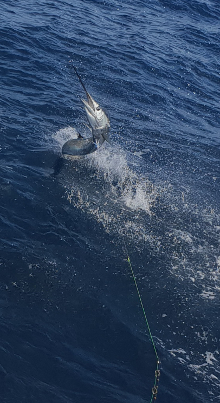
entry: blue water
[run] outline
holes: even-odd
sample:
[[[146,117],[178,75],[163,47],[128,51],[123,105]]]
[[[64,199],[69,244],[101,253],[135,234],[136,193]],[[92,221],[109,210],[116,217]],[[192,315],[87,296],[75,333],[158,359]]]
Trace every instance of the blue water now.
[[[0,0],[0,64],[1,84],[0,107],[1,118],[0,155],[1,244],[0,263],[0,400],[6,403],[133,402],[150,402],[156,364],[155,356],[126,259],[125,244],[130,256],[161,363],[158,403],[220,402],[220,331],[219,320],[220,298],[220,133],[219,103],[220,95],[220,46],[219,42],[220,12],[218,0],[158,0],[142,1],[100,0],[8,1]],[[69,60],[73,60],[90,93],[110,113],[112,145],[105,144],[97,152],[77,161],[66,161],[60,173],[54,177],[53,169],[65,141],[75,135],[76,129],[87,136],[86,118],[80,99],[84,92],[69,65]]]

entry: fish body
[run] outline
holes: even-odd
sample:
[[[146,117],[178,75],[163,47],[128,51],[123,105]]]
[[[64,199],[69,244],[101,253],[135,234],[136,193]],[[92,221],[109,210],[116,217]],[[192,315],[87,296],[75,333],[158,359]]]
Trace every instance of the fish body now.
[[[105,126],[105,127],[98,128],[96,129],[92,129],[92,134],[95,141],[101,146],[105,140],[110,143],[109,132],[110,128],[109,126]]]
[[[99,105],[92,97],[88,92],[75,66],[72,66],[86,94],[87,100],[82,99],[86,113],[88,121],[91,127],[92,137],[85,139],[79,134],[77,139],[72,139],[68,141],[63,145],[62,150],[62,156],[71,156],[78,157],[86,155],[92,153],[97,150],[98,146],[102,145],[104,141],[110,142],[109,135],[110,125],[110,121],[107,112],[102,109]]]
[[[91,153],[97,150],[97,145],[93,140],[93,138],[86,139],[79,137],[81,138],[68,140],[63,146],[62,149],[62,154],[64,155],[79,156],[83,156]]]
[[[73,67],[80,82],[86,94],[88,100],[82,99],[86,113],[87,117],[92,129],[92,133],[94,140],[98,142],[100,146],[105,140],[109,142],[110,142],[109,135],[108,135],[110,128],[110,121],[107,112],[103,109],[100,106],[93,98],[88,92],[80,76],[77,71],[76,67],[74,65]]]

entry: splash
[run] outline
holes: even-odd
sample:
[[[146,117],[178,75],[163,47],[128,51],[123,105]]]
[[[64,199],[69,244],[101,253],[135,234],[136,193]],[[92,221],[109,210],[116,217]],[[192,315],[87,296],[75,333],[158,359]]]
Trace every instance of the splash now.
[[[118,145],[109,146],[106,142],[97,152],[80,159],[72,166],[62,179],[63,184],[65,188],[68,201],[75,207],[94,219],[103,226],[104,230],[108,233],[119,236],[127,237],[140,247],[140,242],[146,242],[151,243],[155,241],[149,233],[146,221],[149,221],[152,215],[152,208],[161,190],[148,179],[146,174],[141,173],[140,167],[137,163],[137,157],[132,154],[127,152]],[[53,137],[55,149],[61,149],[64,142],[72,138],[76,138],[77,132],[75,128],[67,127],[56,132]]]
[[[150,220],[152,208],[158,195],[158,190],[148,179],[145,175],[141,175],[128,161],[128,156],[124,150],[119,147],[106,145],[92,155],[88,156],[79,162],[78,167],[74,166],[74,171],[81,175],[80,178],[75,174],[73,186],[67,186],[66,193],[70,203],[81,210],[101,224],[107,233],[115,234],[118,236],[126,236],[137,244],[141,242],[151,241],[150,237],[146,228],[146,220]],[[85,174],[82,180],[82,171]]]
[[[211,300],[219,296],[220,281],[219,232],[220,213],[209,206],[203,207],[193,201],[192,193],[189,188],[184,188],[181,181],[180,191],[168,181],[164,182],[158,175],[157,184],[150,181],[141,157],[130,153],[118,145],[109,146],[106,142],[97,152],[79,160],[69,168],[62,180],[66,193],[67,198],[72,205],[100,223],[107,233],[121,237],[126,237],[131,243],[135,249],[150,248],[154,254],[162,255],[168,263],[169,273],[180,281],[187,281],[192,286],[199,287],[199,298]],[[64,141],[77,135],[76,129],[68,127],[57,132],[54,137],[60,148]]]
[[[218,303],[220,287],[220,257],[219,250],[220,216],[219,210],[214,208],[202,198],[197,201],[194,197],[194,188],[183,182],[183,177],[178,177],[178,172],[173,184],[169,178],[165,181],[158,170],[154,184],[150,179],[142,156],[133,154],[118,146],[105,144],[102,148],[92,155],[87,156],[68,166],[67,171],[60,179],[65,189],[67,198],[72,205],[103,226],[104,230],[112,235],[112,239],[116,242],[122,238],[136,251],[147,251],[158,257],[164,272],[159,275],[163,277],[164,285],[167,290],[172,286],[172,295],[177,295],[181,302],[181,309],[187,311],[187,318],[192,324],[190,328],[182,326],[183,311],[176,318],[176,328],[182,329],[180,334],[169,325],[173,319],[169,317],[169,312],[162,314],[163,320],[167,319],[169,328],[172,333],[170,337],[166,335],[166,341],[175,333],[177,349],[173,345],[169,347],[169,340],[161,348],[170,349],[170,353],[179,364],[188,368],[195,378],[202,377],[206,383],[217,384],[217,374],[219,367],[216,362],[218,355],[216,351],[210,353],[208,342],[204,338],[212,338],[213,348],[216,343],[209,330],[207,336],[199,319],[201,305]],[[67,128],[63,131],[58,131],[55,137],[61,147],[63,142],[76,133],[73,128]],[[179,348],[183,340],[189,336],[189,329],[192,337],[188,348],[183,349]],[[143,282],[146,277],[146,272],[149,268],[144,265],[138,269]],[[204,349],[198,352],[197,340],[207,345],[207,354],[204,356]]]
[[[61,151],[63,144],[67,141],[71,139],[77,139],[78,136],[77,135],[78,133],[76,129],[70,126],[67,127],[62,129],[61,129],[56,132],[52,135],[52,139],[54,144],[55,149],[58,149],[58,151]]]

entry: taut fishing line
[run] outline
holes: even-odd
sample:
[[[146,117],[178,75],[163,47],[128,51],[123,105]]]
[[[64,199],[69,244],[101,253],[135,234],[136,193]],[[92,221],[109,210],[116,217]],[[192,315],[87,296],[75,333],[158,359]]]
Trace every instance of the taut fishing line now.
[[[150,403],[152,403],[154,399],[155,400],[156,400],[158,392],[158,386],[160,375],[160,370],[159,368],[160,362],[155,344],[152,335],[149,324],[144,307],[141,296],[136,279],[131,262],[127,249],[125,244],[125,249],[127,256],[127,261],[129,265],[133,279],[135,285],[139,300],[147,327],[150,339],[152,344],[156,359],[156,368],[155,373],[154,384],[152,388],[152,393]],[[74,69],[75,72],[83,88],[86,93],[88,99],[92,98],[91,97],[87,91],[85,86],[75,66],[73,64],[71,59],[70,62],[69,66]],[[92,127],[93,131],[96,128]]]
[[[153,338],[148,321],[145,310],[140,293],[135,275],[133,269],[130,258],[127,251],[127,248],[125,247],[127,255],[127,261],[129,265],[131,272],[132,276],[136,289],[139,299],[140,304],[143,312],[144,317],[147,327],[149,335],[153,348],[156,358],[156,366],[154,384],[152,388],[152,394],[150,402],[151,403],[155,400],[156,400],[158,391],[158,385],[160,376],[160,372],[159,365],[160,367],[160,362],[155,344]]]

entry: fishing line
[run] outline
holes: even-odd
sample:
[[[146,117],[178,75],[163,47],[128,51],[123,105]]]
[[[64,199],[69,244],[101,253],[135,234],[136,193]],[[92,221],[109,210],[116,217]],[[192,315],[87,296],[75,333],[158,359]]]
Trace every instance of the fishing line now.
[[[132,275],[133,279],[139,299],[140,304],[143,312],[144,317],[147,327],[149,335],[153,348],[156,358],[156,366],[154,384],[152,390],[152,394],[150,402],[151,403],[155,400],[156,400],[158,391],[158,386],[160,375],[160,368],[159,370],[160,361],[158,356],[157,351],[153,338],[148,321],[143,303],[134,272],[132,266],[130,258],[125,244],[125,248],[127,255],[127,261],[129,265]],[[89,99],[91,98],[87,91],[83,82],[76,68],[73,64],[72,60],[69,61],[69,66],[74,69],[75,72],[79,80]]]
[[[139,300],[143,313],[147,327],[150,338],[153,348],[156,358],[156,367],[155,374],[154,385],[152,389],[152,394],[150,402],[151,403],[155,400],[156,400],[158,391],[158,386],[160,374],[160,370],[159,368],[160,362],[155,344],[153,338],[148,321],[145,310],[140,293],[135,275],[133,269],[129,255],[127,254],[127,261],[129,265],[132,275],[133,280],[135,285]],[[127,253],[127,249],[126,247],[126,251]]]

